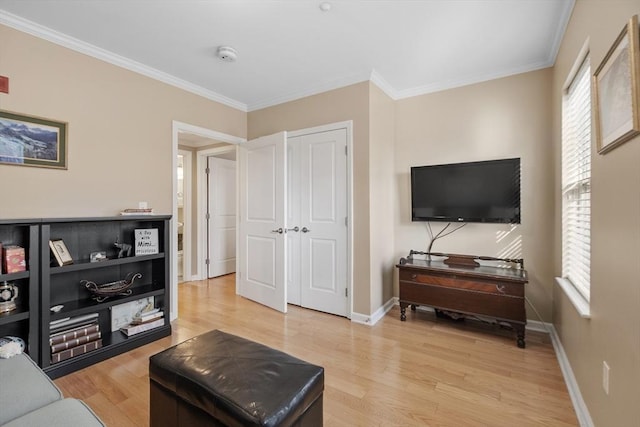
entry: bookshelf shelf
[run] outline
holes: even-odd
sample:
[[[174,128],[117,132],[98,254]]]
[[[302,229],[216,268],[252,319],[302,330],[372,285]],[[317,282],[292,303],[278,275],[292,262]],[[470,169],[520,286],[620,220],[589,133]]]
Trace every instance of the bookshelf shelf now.
[[[80,261],[76,263],[68,265],[50,268],[50,275],[69,273],[69,272],[91,270],[99,268],[106,268],[118,265],[122,265],[158,259],[164,259],[165,255],[163,252],[158,254],[139,256],[135,256],[123,258],[108,259],[108,260],[97,262],[90,262],[87,260]]]
[[[63,307],[58,313],[52,313],[50,316],[50,321],[56,320],[61,318],[77,316],[95,312],[95,311],[143,298],[151,296],[162,296],[165,290],[163,285],[144,285],[133,288],[131,296],[123,296],[113,297],[101,303],[97,302],[91,298],[87,298],[69,301],[62,303]]]
[[[2,313],[0,315],[0,326],[3,325],[10,324],[14,322],[18,322],[23,320],[27,320],[29,317],[29,309],[24,309],[20,307],[10,312]]]

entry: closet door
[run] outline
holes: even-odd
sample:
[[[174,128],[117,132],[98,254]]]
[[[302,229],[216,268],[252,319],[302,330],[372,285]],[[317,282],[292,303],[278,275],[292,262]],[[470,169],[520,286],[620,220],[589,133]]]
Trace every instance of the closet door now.
[[[238,255],[238,293],[243,296],[282,312],[286,312],[286,279],[287,275],[286,264],[286,235],[284,230],[286,226],[286,131],[277,134],[250,141],[241,145],[239,149],[239,181],[240,199]]]
[[[300,250],[293,253],[291,262],[300,264],[300,298],[302,306],[342,316],[348,316],[347,279],[347,181],[346,128],[301,136],[296,146],[299,152],[299,185],[300,191],[297,197],[299,201],[299,224],[300,230],[297,234],[300,242]]]

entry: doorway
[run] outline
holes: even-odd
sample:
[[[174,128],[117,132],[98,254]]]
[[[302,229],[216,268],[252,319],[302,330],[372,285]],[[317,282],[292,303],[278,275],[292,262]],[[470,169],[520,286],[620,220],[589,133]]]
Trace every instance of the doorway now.
[[[185,150],[178,150],[176,175],[177,183],[177,213],[176,217],[177,225],[177,267],[178,283],[192,280],[191,273],[191,258],[192,248],[191,241],[192,211],[191,207],[192,203],[192,160],[193,152]]]
[[[173,184],[172,186],[173,202],[171,226],[171,263],[170,267],[171,287],[171,303],[170,316],[171,320],[176,319],[178,314],[178,294],[177,289],[178,283],[178,223],[182,222],[183,232],[182,242],[183,252],[183,278],[187,279],[188,272],[191,280],[200,280],[205,278],[205,272],[202,268],[205,256],[202,250],[202,241],[206,241],[206,234],[203,230],[202,198],[200,194],[203,183],[201,182],[199,173],[195,174],[195,186],[191,186],[191,202],[189,206],[196,208],[191,210],[191,214],[183,216],[183,221],[178,221],[178,177],[177,173],[179,149],[187,152],[190,159],[197,164],[195,170],[199,171],[201,159],[200,152],[205,151],[218,144],[238,144],[247,140],[243,138],[226,134],[209,129],[173,120],[172,127],[172,155]],[[190,260],[187,260],[187,252],[190,252]],[[187,173],[185,168],[182,173]],[[184,198],[183,204],[187,202]]]
[[[205,217],[207,234],[205,267],[207,279],[236,272],[236,243],[237,235],[236,231],[237,211],[236,176],[236,147],[230,144],[207,156],[205,171],[206,177],[206,195],[207,199]]]

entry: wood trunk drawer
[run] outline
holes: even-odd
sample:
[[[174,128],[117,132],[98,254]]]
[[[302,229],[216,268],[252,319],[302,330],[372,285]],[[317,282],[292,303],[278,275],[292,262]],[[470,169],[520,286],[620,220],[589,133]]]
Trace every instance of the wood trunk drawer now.
[[[526,322],[524,299],[520,297],[465,289],[456,289],[452,287],[412,282],[400,281],[400,301],[411,304],[424,305],[447,310],[463,312],[463,313],[484,315],[501,319]]]
[[[474,279],[449,275],[445,276],[434,274],[429,274],[412,270],[404,269],[399,272],[399,280],[421,284],[437,285],[443,287],[508,296],[512,296],[524,298],[524,285],[520,283],[499,282],[490,280]]]

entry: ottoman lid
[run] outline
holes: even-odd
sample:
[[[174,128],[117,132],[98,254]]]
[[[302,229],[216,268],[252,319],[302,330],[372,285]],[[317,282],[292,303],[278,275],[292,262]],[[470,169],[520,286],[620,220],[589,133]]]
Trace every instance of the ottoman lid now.
[[[230,425],[272,426],[289,424],[296,419],[322,394],[324,386],[324,369],[258,343],[217,330],[213,330],[174,346],[151,357],[149,372],[150,378],[186,401],[210,414],[213,418]]]

